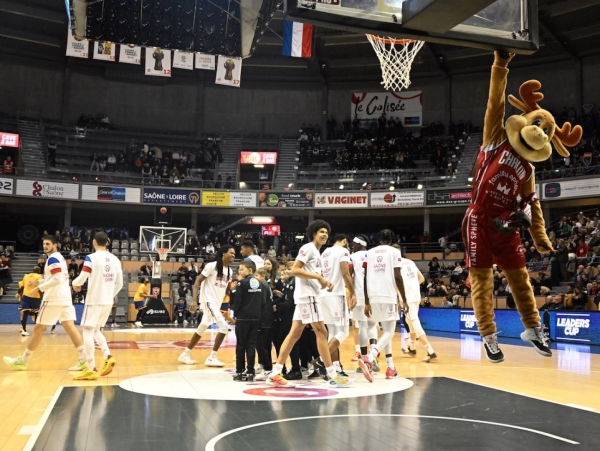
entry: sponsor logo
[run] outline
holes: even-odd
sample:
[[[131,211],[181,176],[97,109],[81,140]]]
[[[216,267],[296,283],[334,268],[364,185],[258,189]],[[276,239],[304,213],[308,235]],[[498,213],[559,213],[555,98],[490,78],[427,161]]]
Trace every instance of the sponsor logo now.
[[[547,198],[556,198],[560,197],[561,193],[561,184],[559,183],[549,183],[544,185],[544,197]]]
[[[13,147],[18,147],[19,145],[19,135],[17,134],[5,133],[0,133],[0,147],[2,146]]]
[[[257,279],[253,278],[250,281],[250,287],[253,289],[257,289],[260,285],[259,281]]]
[[[496,189],[506,195],[509,195],[510,191],[510,187],[509,189],[508,185],[503,185],[500,183],[499,182]]]
[[[166,310],[162,309],[161,310],[155,309],[149,309],[148,311],[147,309],[146,315],[151,315],[158,314],[156,315],[162,314],[166,314]]]
[[[460,319],[460,321],[464,323],[464,327],[470,329],[475,327],[477,323],[477,320],[474,314],[461,314]]]
[[[347,195],[345,196],[317,196],[317,204],[322,205],[367,205],[367,195]]]
[[[396,195],[394,194],[386,194],[383,199],[385,203],[389,203],[387,204],[394,203],[396,200]]]
[[[564,334],[568,336],[577,336],[581,329],[590,329],[590,319],[576,318],[570,318],[561,316],[557,318],[556,326],[564,329]]]
[[[334,396],[339,394],[337,391],[325,389],[317,388],[311,385],[305,387],[285,388],[263,387],[252,388],[243,391],[245,394],[259,396],[267,396],[269,397],[274,396],[284,398],[320,398]]]
[[[125,201],[126,195],[126,189],[122,187],[113,187],[100,186],[98,189],[97,200],[114,201]]]

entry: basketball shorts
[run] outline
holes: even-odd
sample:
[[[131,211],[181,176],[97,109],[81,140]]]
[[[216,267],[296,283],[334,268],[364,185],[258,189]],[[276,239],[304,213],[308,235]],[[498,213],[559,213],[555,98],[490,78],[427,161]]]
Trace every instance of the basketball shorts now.
[[[466,266],[474,268],[492,268],[494,261],[501,270],[525,268],[525,252],[522,246],[519,233],[506,233],[497,231],[491,222],[495,218],[488,217],[482,211],[469,207],[463,220],[462,227],[462,234],[466,247]]]
[[[43,301],[40,308],[37,318],[36,323],[48,326],[53,326],[59,321],[62,323],[66,321],[76,321],[76,313],[73,305],[48,305],[48,301]]]
[[[375,304],[371,304],[372,311],[371,315],[371,319],[376,322],[393,321],[399,321],[399,315],[397,305],[396,303],[377,303]]]
[[[418,319],[418,315],[420,304],[417,302],[412,302],[408,303],[408,311],[404,314],[406,314],[406,318],[411,321],[414,321]]]
[[[21,301],[19,308],[21,310],[25,310],[29,311],[36,312],[40,309],[41,303],[41,299],[39,298],[34,298],[23,295]]]
[[[293,321],[300,321],[304,324],[310,324],[318,322],[324,322],[324,318],[321,303],[316,297],[311,297],[296,304],[293,317]]]
[[[134,305],[137,310],[139,310],[146,307],[145,306],[146,302],[144,301],[134,301]]]
[[[367,321],[368,319],[364,313],[364,309],[365,305],[364,302],[364,298],[359,304],[357,301],[357,304],[353,310],[352,313],[352,317],[355,324],[356,324],[360,321]]]
[[[324,296],[320,298],[321,304],[321,308],[325,324],[337,326],[347,326],[349,323],[349,312],[347,303],[344,295],[338,295],[334,296]]]
[[[105,325],[110,315],[112,310],[113,304],[106,304],[104,305],[86,305],[82,316],[81,325],[84,327],[89,327],[98,328]]]
[[[202,306],[203,310],[203,314],[202,318],[201,323],[209,324],[216,324],[220,327],[228,328],[227,322],[224,316],[221,311],[217,306],[217,305],[211,302],[205,302]]]

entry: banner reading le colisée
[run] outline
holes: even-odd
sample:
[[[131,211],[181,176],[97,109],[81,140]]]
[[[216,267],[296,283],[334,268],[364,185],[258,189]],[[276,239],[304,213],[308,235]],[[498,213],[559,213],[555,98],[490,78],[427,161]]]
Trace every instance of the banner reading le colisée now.
[[[405,92],[351,93],[351,118],[357,117],[360,121],[378,119],[385,112],[387,121],[392,117],[401,119],[402,125],[406,127],[416,126],[422,126],[422,91],[409,91]]]

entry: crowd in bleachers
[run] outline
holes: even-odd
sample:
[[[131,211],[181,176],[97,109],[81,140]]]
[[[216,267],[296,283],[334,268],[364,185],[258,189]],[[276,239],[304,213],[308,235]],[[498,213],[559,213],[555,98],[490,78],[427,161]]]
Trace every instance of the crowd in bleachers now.
[[[6,291],[10,290],[11,288],[10,284],[13,283],[11,272],[11,260],[15,259],[14,250],[14,246],[10,246],[3,247],[5,246],[0,246],[0,298],[1,300]]]
[[[95,116],[90,114],[83,113],[78,119],[75,125],[77,128],[86,129],[109,129],[113,128],[107,115],[99,113]]]

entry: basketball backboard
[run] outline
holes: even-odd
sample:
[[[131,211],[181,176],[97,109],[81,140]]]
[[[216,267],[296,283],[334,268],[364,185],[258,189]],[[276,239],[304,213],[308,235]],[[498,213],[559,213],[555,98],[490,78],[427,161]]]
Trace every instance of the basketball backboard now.
[[[440,22],[446,23],[464,13],[469,2],[461,0],[288,0],[286,4],[286,16],[293,20],[346,31],[404,39],[422,40],[428,42],[494,50],[501,49],[514,53],[531,54],[538,50],[538,35],[537,0],[499,0],[492,2],[474,2],[474,4],[489,4],[485,8],[463,20],[444,33],[440,33]],[[431,7],[429,15],[423,13],[420,23],[416,20],[409,21],[410,29],[403,21],[403,8],[405,18],[423,5]],[[430,20],[437,15],[438,20]]]
[[[157,249],[161,248],[165,248],[169,249],[168,253],[171,254],[185,255],[186,238],[187,232],[185,228],[169,227],[164,227],[140,226],[139,253],[157,253]]]

